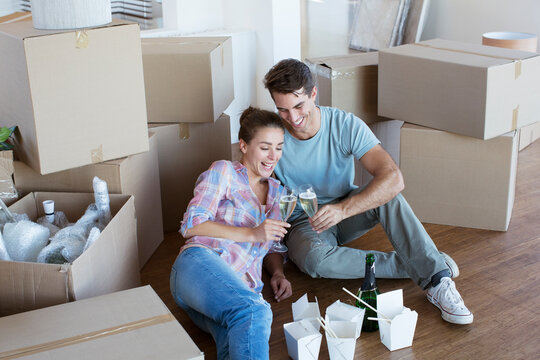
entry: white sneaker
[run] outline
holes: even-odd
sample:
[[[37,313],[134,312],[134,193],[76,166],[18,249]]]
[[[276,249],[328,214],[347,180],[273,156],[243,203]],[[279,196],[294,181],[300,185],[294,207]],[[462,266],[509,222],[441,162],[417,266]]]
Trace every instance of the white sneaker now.
[[[427,291],[427,296],[428,300],[440,309],[442,317],[445,321],[456,324],[469,324],[473,322],[473,315],[465,305],[460,295],[455,286],[455,282],[448,277],[443,277],[438,285],[434,287],[430,287]]]
[[[440,253],[443,257],[446,264],[450,271],[451,275],[450,277],[453,278],[457,278],[459,275],[459,269],[457,263],[447,254],[443,252],[440,252]]]

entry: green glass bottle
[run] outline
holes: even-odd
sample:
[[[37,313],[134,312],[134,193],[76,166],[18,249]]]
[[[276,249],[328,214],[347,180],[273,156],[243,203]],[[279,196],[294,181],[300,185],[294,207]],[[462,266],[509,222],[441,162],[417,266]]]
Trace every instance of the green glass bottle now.
[[[366,260],[365,275],[363,284],[357,296],[376,309],[377,307],[377,295],[379,292],[376,284],[375,273],[375,264],[374,255],[369,252],[366,256]],[[378,321],[367,320],[367,317],[377,317],[377,313],[364,305],[357,300],[355,306],[366,309],[362,327],[362,331],[370,332],[378,330]]]

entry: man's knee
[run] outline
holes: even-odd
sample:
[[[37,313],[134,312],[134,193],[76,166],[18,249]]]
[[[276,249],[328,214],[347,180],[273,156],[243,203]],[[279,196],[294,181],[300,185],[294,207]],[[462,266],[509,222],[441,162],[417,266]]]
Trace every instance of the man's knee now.
[[[300,265],[297,264],[302,271],[313,278],[320,278],[321,276],[319,272],[319,267],[321,263],[324,259],[324,255],[322,251],[318,248],[314,248],[307,252],[304,256],[304,260],[303,258]]]

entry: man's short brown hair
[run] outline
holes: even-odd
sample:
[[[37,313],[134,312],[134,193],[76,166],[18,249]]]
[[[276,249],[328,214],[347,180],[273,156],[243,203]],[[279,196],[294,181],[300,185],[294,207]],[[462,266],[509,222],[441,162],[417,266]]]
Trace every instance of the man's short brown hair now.
[[[296,59],[289,58],[280,61],[271,68],[265,76],[264,81],[264,86],[269,90],[271,94],[275,92],[284,94],[291,93],[296,93],[303,88],[303,93],[310,95],[315,84],[309,68],[306,64]]]

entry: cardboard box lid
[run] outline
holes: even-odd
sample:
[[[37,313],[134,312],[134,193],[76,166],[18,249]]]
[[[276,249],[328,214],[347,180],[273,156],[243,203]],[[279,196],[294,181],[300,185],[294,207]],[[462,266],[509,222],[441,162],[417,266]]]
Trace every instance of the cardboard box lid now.
[[[77,29],[42,30],[34,28],[33,26],[28,26],[28,23],[24,21],[20,21],[9,23],[0,24],[0,32],[15,38],[21,39],[65,33],[83,31],[89,31],[102,28],[109,27],[127,25],[139,26],[137,23],[124,20],[114,19],[111,23],[89,28]]]
[[[0,357],[19,354],[26,358],[72,359],[76,358],[127,359],[145,359],[149,358],[170,359],[203,359],[203,354],[180,325],[151,287],[146,286],[118,292],[101,296],[0,318]]]
[[[477,67],[492,67],[515,62],[517,60],[522,60],[538,56],[539,54],[528,52],[488,46],[438,39],[434,39],[380,50],[380,54],[388,53],[405,56],[411,56],[424,59]]]

